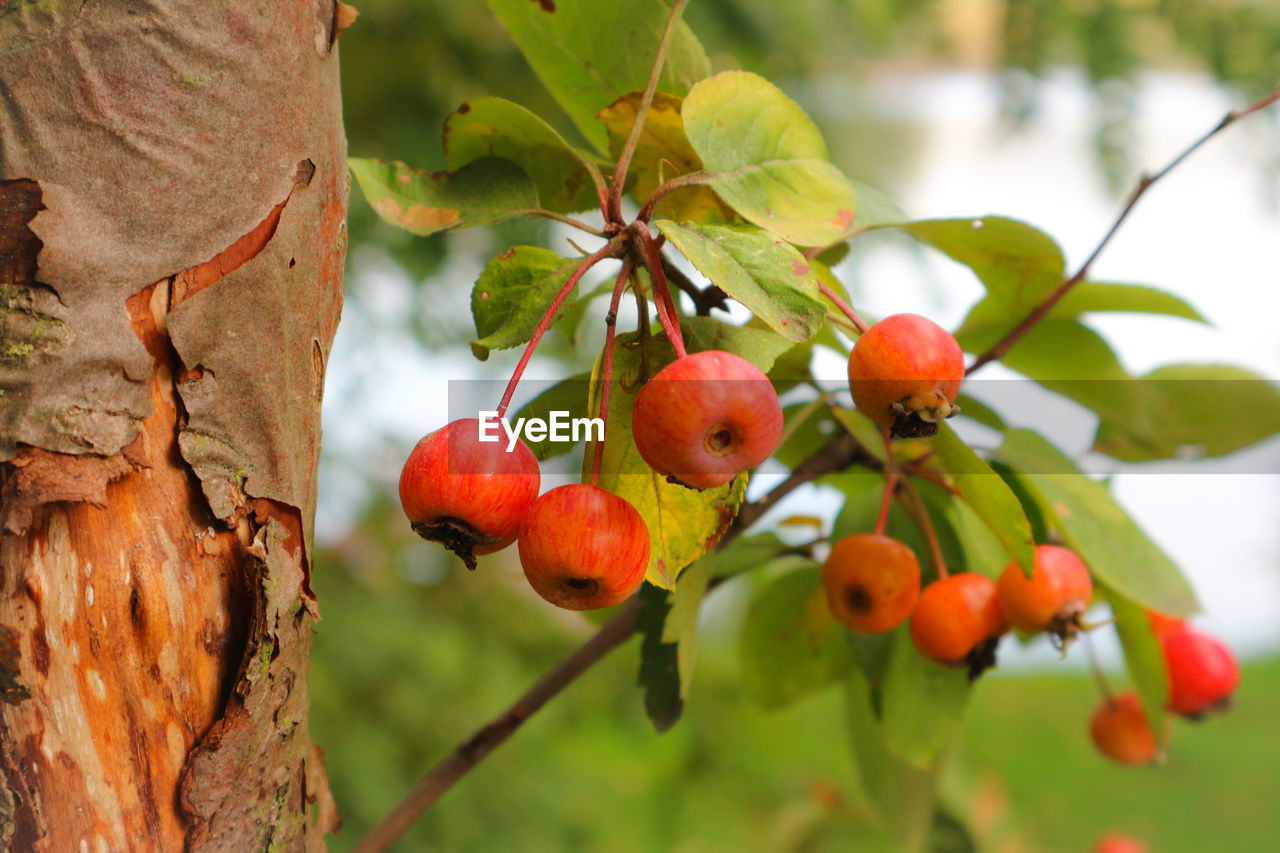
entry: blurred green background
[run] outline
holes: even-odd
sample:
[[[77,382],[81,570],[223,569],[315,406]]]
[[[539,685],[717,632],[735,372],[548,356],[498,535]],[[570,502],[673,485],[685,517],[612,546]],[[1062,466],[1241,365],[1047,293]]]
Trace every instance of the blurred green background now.
[[[835,688],[779,713],[759,710],[741,691],[736,658],[737,628],[754,578],[740,577],[715,593],[704,617],[695,684],[684,717],[668,734],[654,735],[634,686],[639,642],[633,640],[568,689],[444,798],[395,849],[409,851],[769,851],[894,849],[861,832],[857,773],[850,759],[844,693]],[[324,614],[316,635],[312,677],[312,735],[322,745],[344,825],[330,849],[345,851],[438,760],[592,632],[590,620],[546,607],[526,586],[512,550],[486,559],[476,573],[411,535],[389,486],[404,449],[388,434],[372,465],[326,446],[325,479],[329,521],[320,527],[313,582]],[[1262,0],[693,0],[686,17],[719,68],[745,67],[797,88],[832,74],[857,81],[887,69],[971,69],[998,76],[1008,126],[1035,120],[1041,74],[1066,66],[1082,67],[1096,105],[1092,135],[1099,179],[1116,191],[1136,174],[1128,143],[1136,75],[1150,68],[1207,72],[1245,99],[1280,81],[1280,3]],[[1227,719],[1177,726],[1170,764],[1154,770],[1114,768],[1092,751],[1086,727],[1098,690],[1084,672],[993,673],[979,685],[945,785],[962,792],[987,849],[1080,853],[1104,830],[1128,831],[1158,851],[1271,851],[1280,839],[1280,746],[1272,721],[1280,690],[1280,659],[1248,661],[1236,708]],[[573,134],[483,2],[461,0],[363,0],[360,19],[340,39],[345,111],[351,152],[441,169],[440,122],[464,99],[490,93],[523,103]],[[464,318],[431,309],[458,280],[444,271],[472,266],[508,244],[543,240],[543,225],[516,225],[446,237],[414,238],[379,223],[356,191],[351,206],[352,264],[391,261],[409,283],[407,345],[433,351],[462,347],[473,331]],[[820,114],[837,162],[863,164],[849,173],[892,190],[912,170],[917,131],[871,99],[855,96]],[[372,343],[386,333],[381,290],[352,274],[343,324]],[[939,834],[936,850],[970,849]]]

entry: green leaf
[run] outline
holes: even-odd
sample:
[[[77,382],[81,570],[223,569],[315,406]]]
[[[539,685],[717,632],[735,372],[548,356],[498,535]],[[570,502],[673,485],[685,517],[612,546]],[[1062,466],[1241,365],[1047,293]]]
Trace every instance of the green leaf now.
[[[601,462],[599,485],[629,501],[645,520],[651,538],[650,563],[646,577],[651,584],[672,590],[680,571],[711,549],[733,520],[745,494],[746,475],[718,488],[699,491],[673,484],[651,469],[640,455],[632,436],[632,410],[636,393],[644,381],[673,359],[669,344],[661,337],[642,338],[636,333],[616,338],[605,444]],[[596,360],[589,411],[595,416],[600,410],[602,358]],[[583,462],[583,479],[589,479],[595,452],[589,447]],[[723,337],[724,344],[740,339],[730,332]],[[749,359],[753,355],[727,347],[721,347]],[[690,351],[695,351],[691,335],[685,335]],[[708,328],[704,328],[707,335],[721,339]],[[778,340],[775,336],[765,332],[756,333]],[[760,354],[751,341],[752,353]],[[716,326],[724,326],[716,321],[706,321]]]
[[[1138,604],[1174,616],[1183,616],[1199,609],[1189,585],[1174,564],[1113,499],[1106,486],[1085,476],[1067,457],[1034,432],[1018,429],[1007,431],[1000,452],[1027,490],[1036,500],[1046,520],[1060,530],[1068,546],[1080,556],[1099,580]]]
[[[691,564],[680,576],[671,599],[671,608],[667,616],[662,637],[663,643],[676,644],[679,679],[679,695],[682,700],[687,700],[692,679],[697,649],[697,634],[702,602],[712,575],[716,572],[719,555],[713,551]]]
[[[673,246],[685,256],[709,280],[746,307],[759,319],[787,340],[798,343],[813,337],[823,324],[827,309],[819,294],[817,279],[804,257],[792,246],[779,238],[751,226],[678,224],[669,220],[658,220],[655,225]]]
[[[831,407],[831,415],[849,434],[853,436],[866,452],[876,459],[882,462],[886,461],[887,455],[881,430],[863,413],[856,409],[848,409],[837,407]]]
[[[843,628],[832,616],[827,603],[819,567],[810,563],[772,581],[756,595],[746,615],[740,642],[740,654],[745,692],[765,708],[779,708],[832,683],[843,675],[852,664],[853,656]]]
[[[960,415],[968,418],[998,431],[1003,431],[1007,426],[996,411],[981,401],[965,393],[961,393],[956,399],[955,404],[960,410]]]
[[[670,596],[667,591],[645,583],[639,593],[641,605],[636,617],[636,629],[642,638],[638,685],[643,689],[646,712],[658,733],[664,732],[677,722],[682,713],[684,703],[678,669],[678,649],[674,642],[665,641],[663,635],[671,607]]]
[[[954,260],[971,268],[994,299],[1002,305],[1022,305],[1030,308],[1051,292],[1063,280],[1064,258],[1056,242],[1042,231],[1020,221],[998,216],[987,216],[978,218],[926,220],[897,225],[901,230],[945,253]]]
[[[473,288],[471,304],[478,337],[471,342],[472,351],[479,360],[486,360],[491,349],[507,349],[528,343],[546,309],[583,260],[566,258],[554,252],[536,247],[518,246],[507,250],[493,258],[482,271]],[[572,292],[560,309],[561,314],[573,300]]]
[[[369,203],[383,220],[418,235],[427,235],[440,231],[489,225],[538,210],[537,190],[527,174],[517,165],[507,160],[492,158],[477,160],[455,172],[428,172],[412,168],[400,162],[384,163],[375,159],[349,158],[348,163]]]
[[[1124,386],[1128,393],[1144,401],[1143,418],[1105,419],[1100,423],[1093,448],[1123,461],[1142,462],[1162,459],[1218,457],[1229,454],[1280,432],[1280,389],[1277,384],[1245,369],[1231,366],[1183,364],[1163,366]]]
[[[943,667],[924,659],[916,650],[905,626],[894,631],[894,641],[882,689],[882,724],[885,743],[892,752],[905,762],[921,769],[931,769],[937,756],[959,733],[970,690],[968,674],[964,669]]]
[[[826,144],[814,123],[797,104],[765,79],[749,72],[727,71],[696,84],[686,97],[681,111],[689,142],[704,164],[709,184],[723,200],[747,220],[800,246],[826,246],[844,239],[852,229],[856,206],[855,191],[841,172],[829,160]]]
[[[1160,642],[1153,629],[1143,607],[1115,590],[1103,585],[1103,591],[1110,605],[1129,674],[1138,692],[1152,730],[1157,733],[1157,743],[1164,743],[1159,735],[1167,726],[1165,707],[1169,688],[1166,666]]]
[[[1162,290],[1144,285],[1086,281],[1075,285],[1054,307],[1050,313],[1049,317],[1074,317],[1087,312],[1130,312],[1172,316],[1203,323],[1209,323],[1196,309],[1180,297]]]
[[[742,572],[755,569],[787,552],[795,553],[795,549],[788,545],[771,532],[746,536],[740,536],[724,547],[715,552],[714,565],[715,577],[726,578]]]
[[[567,113],[590,143],[602,153],[608,150],[607,130],[595,120],[598,113],[623,95],[645,89],[660,38],[671,11],[665,2],[619,3],[614,0],[558,0],[553,4],[528,0],[486,0],[490,8],[509,33],[549,92]],[[694,83],[710,74],[710,60],[684,21],[677,23],[657,90],[682,97]]]
[[[635,179],[629,191],[642,205],[660,185],[682,175],[703,170],[702,162],[690,146],[684,131],[680,112],[682,101],[674,96],[656,93],[634,150],[628,174]],[[733,219],[733,213],[709,187],[693,185],[672,191],[662,198],[655,207],[655,216],[686,222],[724,222]],[[607,107],[598,115],[608,131],[610,153],[615,159],[619,157],[635,121],[642,93],[632,92]]]
[[[702,317],[682,317],[680,321],[688,351],[721,350],[731,352],[750,361],[763,372],[768,373],[773,367],[778,357],[792,348],[793,344],[768,330],[746,326],[736,326],[714,319]]]
[[[957,571],[975,572],[996,581],[1010,561],[1010,556],[1000,540],[966,501],[927,481],[919,481],[916,485],[931,513],[948,562]],[[954,537],[956,550],[954,557],[947,545],[947,533]]]
[[[568,412],[570,418],[587,418],[587,400],[590,381],[590,374],[582,373],[560,381],[538,394],[516,413],[515,420],[537,418],[550,421],[551,412]],[[574,443],[561,441],[526,442],[537,458],[542,461],[567,453],[575,447]]]
[[[876,808],[881,822],[894,833],[898,840],[898,849],[904,853],[922,853],[926,848],[937,797],[937,770],[923,770],[899,759],[886,745],[881,725],[875,714],[876,692],[863,673],[855,669],[848,680],[846,716],[858,780],[865,796]]]
[[[1000,476],[944,423],[932,441],[940,466],[952,479],[962,498],[1001,544],[1009,557],[1017,562],[1029,576],[1034,566],[1034,543],[1029,522],[1017,497]]]
[[[1095,412],[1104,420],[1143,424],[1146,418],[1145,388],[1128,381],[1129,377],[1109,344],[1095,331],[1074,320],[1046,318],[1033,328],[1001,359],[1002,363],[1051,390],[1077,402]],[[968,352],[983,351],[1003,334],[996,327],[986,326],[980,330],[960,333],[956,338]],[[1070,358],[1064,358],[1062,353],[1070,353]]]
[[[584,210],[599,205],[589,170],[595,167],[588,155],[572,147],[542,119],[518,104],[498,97],[479,97],[466,102],[447,118],[444,127],[444,148],[447,168],[453,171],[484,157],[500,157],[516,162],[536,185],[540,205],[546,209],[563,212]]]

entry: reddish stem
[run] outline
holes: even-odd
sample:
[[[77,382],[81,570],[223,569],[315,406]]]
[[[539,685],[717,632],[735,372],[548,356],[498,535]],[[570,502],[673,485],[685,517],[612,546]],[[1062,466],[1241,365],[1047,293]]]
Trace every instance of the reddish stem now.
[[[878,535],[883,535],[887,522],[890,503],[893,494],[899,477],[898,473],[890,471],[886,477],[886,482],[878,517],[875,532]]]
[[[869,327],[867,323],[857,314],[855,310],[832,289],[819,280],[818,285],[820,292],[840,310],[854,325],[860,333],[866,333]]]
[[[912,485],[909,480],[904,478],[903,483],[904,487],[911,498],[923,533],[931,552],[939,578],[944,579],[949,577],[936,532],[923,501],[917,491]]]
[[[606,222],[622,223],[621,196],[630,163],[636,148],[657,88],[659,77],[679,19],[688,0],[675,0],[660,38],[648,81],[644,90],[628,137],[621,151],[610,186],[605,213]]]
[[[695,172],[681,175],[658,186],[642,206],[637,216],[637,221],[648,223],[652,216],[657,203],[666,195],[671,192],[682,188],[702,184],[708,182],[709,176],[702,172]]]
[[[675,306],[670,293],[658,248],[645,225],[641,224],[633,230],[640,238],[644,255],[644,264],[653,285],[655,306],[660,321],[678,358],[685,358],[687,354],[682,332],[678,324]]]
[[[593,458],[591,474],[591,485],[598,486],[605,442],[604,438],[607,434],[613,360],[613,354],[618,310],[622,293],[633,268],[633,261],[629,257],[624,260],[613,290],[610,304],[606,319],[606,335],[603,357],[600,415],[604,423],[602,439],[596,442],[593,451]]]
[[[558,293],[540,320],[516,367],[497,408],[497,415],[500,419],[505,415],[520,379],[536,347],[557,312],[569,295],[575,290],[583,275],[598,262],[608,257],[616,255],[619,247],[611,240],[595,252],[585,258]]]
[[[1049,314],[1054,307],[1078,284],[1085,279],[1091,266],[1111,240],[1121,225],[1128,217],[1141,197],[1156,183],[1168,174],[1194,152],[1220,132],[1243,117],[1263,109],[1280,100],[1280,88],[1243,109],[1229,112],[1216,126],[1196,140],[1156,174],[1144,174],[1132,191],[1119,215],[1098,244],[1081,266],[1071,277],[1064,280],[1016,326],[978,357],[965,372],[971,374],[988,363],[1001,358],[1018,342]]]

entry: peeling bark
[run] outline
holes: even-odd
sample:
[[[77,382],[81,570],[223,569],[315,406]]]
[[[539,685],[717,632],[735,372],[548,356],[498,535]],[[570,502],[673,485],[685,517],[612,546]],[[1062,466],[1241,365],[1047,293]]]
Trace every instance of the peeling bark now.
[[[282,0],[276,3],[151,0],[136,3],[0,4],[0,472],[0,850],[321,850],[323,833],[338,825],[320,754],[307,730],[310,635],[317,611],[309,575],[323,371],[341,307],[347,180],[333,39],[350,17],[332,0]]]

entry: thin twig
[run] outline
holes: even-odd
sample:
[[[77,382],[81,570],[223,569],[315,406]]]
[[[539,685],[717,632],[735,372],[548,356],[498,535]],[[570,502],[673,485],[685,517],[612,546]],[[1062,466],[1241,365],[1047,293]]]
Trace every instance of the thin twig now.
[[[689,0],[675,0],[658,45],[648,81],[629,135],[621,151],[609,189],[606,220],[622,224],[621,196],[628,169],[654,97],[661,72],[678,21]]]
[[[577,287],[583,275],[598,262],[609,257],[616,257],[621,251],[622,242],[615,238],[595,252],[583,259],[542,316],[515,369],[497,408],[497,415],[500,419],[505,415],[520,379],[535,349],[556,313],[567,298]]]
[[[632,597],[617,614],[581,646],[549,670],[513,705],[477,731],[430,771],[391,812],[356,845],[352,853],[380,853],[397,839],[451,787],[495,748],[505,741],[533,714],[606,654],[627,640],[634,632],[635,619],[640,603],[639,597]]]
[[[700,185],[708,182],[711,176],[701,171],[683,174],[658,186],[645,202],[637,215],[637,221],[648,223],[651,218],[658,202],[670,192],[687,187]]]
[[[609,308],[606,318],[606,336],[603,355],[600,416],[604,422],[602,433],[607,431],[611,391],[612,373],[617,314],[623,289],[633,269],[633,259],[629,256],[624,259],[613,289]],[[591,472],[591,485],[598,486],[605,442],[603,433],[601,439],[595,442],[593,450],[593,460]]]
[[[605,232],[589,224],[573,218],[566,215],[544,209],[531,210],[530,215],[559,222],[601,238],[606,238]]]
[[[891,470],[887,475],[875,529],[876,535],[883,535],[887,522],[891,499],[896,488],[899,476],[897,472]]]
[[[687,353],[674,303],[669,290],[658,247],[649,233],[646,225],[639,223],[631,231],[640,238],[644,264],[653,288],[655,308],[659,319],[678,358],[685,358]]]
[[[903,478],[902,485],[912,501],[923,533],[930,550],[939,578],[946,579],[949,575],[936,532],[928,513],[925,505],[918,492],[910,482],[909,478]]]
[[[1228,112],[1217,125],[1194,142],[1154,175],[1143,175],[1132,191],[1118,217],[1112,224],[1100,242],[1076,272],[1058,285],[1056,289],[1043,300],[1015,327],[978,357],[966,371],[967,376],[990,362],[1001,358],[1034,327],[1045,318],[1058,303],[1078,284],[1085,279],[1091,266],[1148,189],[1168,174],[1188,157],[1220,132],[1244,117],[1261,110],[1280,100],[1280,89],[1277,90],[1242,109]]]
[[[663,270],[669,280],[690,297],[695,307],[696,316],[709,316],[712,309],[728,311],[727,294],[715,284],[710,284],[704,288],[699,287],[663,254],[661,260]]]
[[[830,301],[850,320],[860,333],[865,334],[870,327],[845,300],[825,283],[818,281],[818,290]]]

